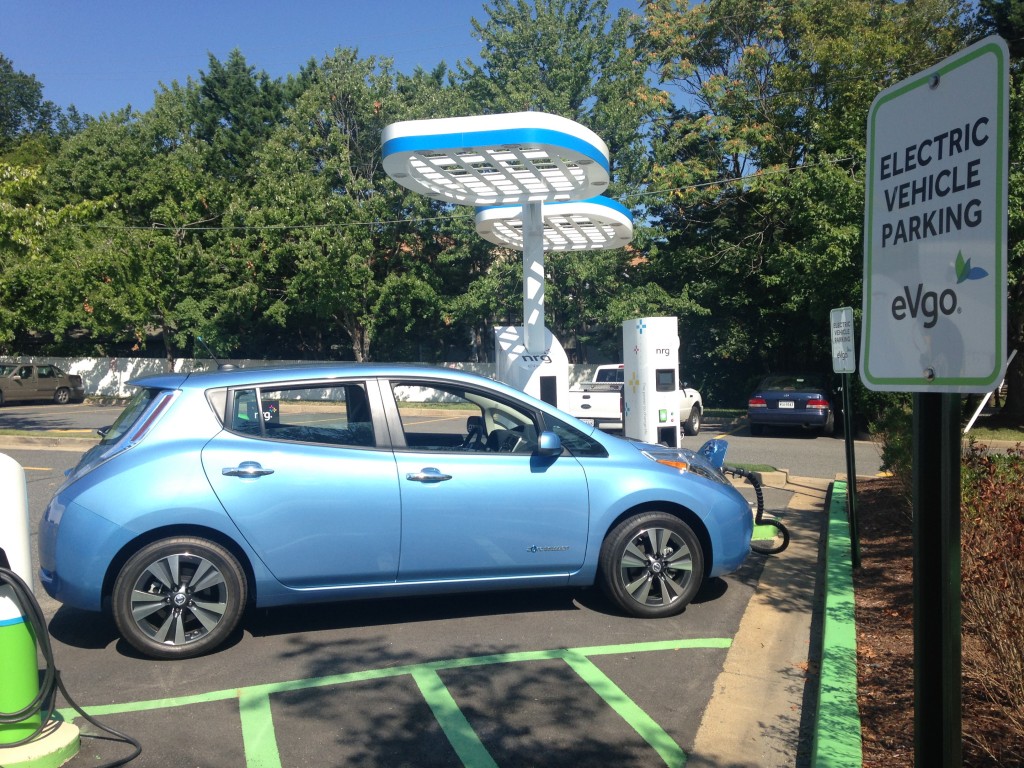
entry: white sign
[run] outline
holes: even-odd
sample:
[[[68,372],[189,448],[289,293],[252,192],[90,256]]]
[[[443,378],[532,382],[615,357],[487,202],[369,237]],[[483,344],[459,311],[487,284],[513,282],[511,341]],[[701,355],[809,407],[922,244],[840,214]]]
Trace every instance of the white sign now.
[[[873,102],[868,119],[862,348],[860,370],[864,385],[873,391],[988,392],[1001,382],[1005,368],[1007,275],[1006,258],[1008,152],[1008,49],[1003,39],[993,36],[882,92]]]
[[[830,312],[831,330],[833,372],[843,374],[856,372],[856,360],[854,336],[854,316],[852,307],[834,308]]]

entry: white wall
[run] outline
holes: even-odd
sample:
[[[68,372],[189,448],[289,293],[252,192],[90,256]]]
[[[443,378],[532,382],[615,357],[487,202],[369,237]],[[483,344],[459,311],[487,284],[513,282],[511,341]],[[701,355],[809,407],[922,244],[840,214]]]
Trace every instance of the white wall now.
[[[21,363],[54,364],[69,373],[81,375],[85,386],[86,396],[121,398],[131,396],[129,381],[147,375],[166,372],[166,361],[162,358],[100,358],[28,356],[14,357],[0,357],[0,363]],[[491,363],[447,363],[439,366],[474,372],[491,378],[495,378],[495,365]],[[592,378],[596,365],[569,365],[569,380],[571,389]],[[210,359],[177,359],[174,365],[174,371],[212,370],[215,366]],[[229,362],[239,367],[266,367],[272,365],[295,363],[309,363],[314,361],[260,360],[231,360],[222,362]]]

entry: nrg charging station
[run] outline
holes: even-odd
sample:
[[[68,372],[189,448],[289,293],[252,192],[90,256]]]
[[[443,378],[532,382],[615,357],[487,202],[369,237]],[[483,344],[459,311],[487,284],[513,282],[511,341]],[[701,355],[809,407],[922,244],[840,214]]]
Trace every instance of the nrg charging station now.
[[[544,321],[545,252],[598,250],[624,247],[633,237],[632,217],[624,206],[600,194],[609,185],[609,153],[606,144],[590,130],[567,118],[540,112],[517,113],[406,121],[387,125],[382,136],[384,169],[398,184],[436,199],[476,207],[476,232],[486,240],[523,253],[523,325],[495,328],[497,376],[503,382],[557,406],[568,398],[568,357]]]
[[[624,321],[622,326],[624,361],[624,434],[628,437],[651,443],[658,443],[672,447],[680,447],[680,424],[678,382],[678,354],[680,346],[677,317],[648,317]]]

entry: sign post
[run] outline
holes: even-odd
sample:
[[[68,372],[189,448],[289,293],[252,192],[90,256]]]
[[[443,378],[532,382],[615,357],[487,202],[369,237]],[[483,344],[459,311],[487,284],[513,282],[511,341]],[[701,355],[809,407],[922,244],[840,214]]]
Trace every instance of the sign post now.
[[[851,561],[854,568],[860,568],[859,524],[857,514],[856,493],[856,471],[851,376],[856,370],[853,309],[849,306],[830,310],[833,371],[842,376],[843,427],[846,455],[848,502],[848,514],[851,543]]]
[[[913,430],[915,705],[915,766],[952,768],[961,764],[960,463],[959,394],[988,392],[1002,380],[1006,365],[1007,234],[1009,58],[1006,42],[994,35],[878,94],[868,116],[865,211],[864,302],[860,375],[869,390],[915,392]]]

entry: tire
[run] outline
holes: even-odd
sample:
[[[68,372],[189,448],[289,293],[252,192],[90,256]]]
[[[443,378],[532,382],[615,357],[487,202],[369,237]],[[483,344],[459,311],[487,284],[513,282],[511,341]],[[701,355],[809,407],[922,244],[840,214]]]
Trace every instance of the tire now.
[[[759,436],[763,434],[764,429],[763,425],[751,423],[749,425],[749,431],[751,436]]]
[[[826,423],[821,429],[820,435],[824,436],[832,436],[835,430],[834,411],[829,411]]]
[[[770,526],[774,528],[774,534],[769,538],[751,538],[751,550],[761,554],[778,554],[788,547],[790,536],[788,530],[779,520],[765,519],[755,528],[754,535],[758,537],[758,528],[764,529]]]
[[[70,403],[70,390],[65,387],[60,387],[55,392],[53,398],[55,403],[63,405]]]
[[[683,431],[686,436],[694,436],[698,434],[700,430],[702,414],[700,406],[694,405],[691,410],[689,415],[683,425]]]
[[[245,573],[233,555],[220,545],[202,538],[174,537],[152,543],[142,548],[125,563],[116,579],[112,597],[114,620],[123,638],[138,651],[153,658],[178,659],[194,657],[212,650],[222,643],[238,624],[246,604],[247,586]]]
[[[644,618],[658,618],[676,615],[682,612],[699,590],[704,577],[704,556],[698,539],[690,527],[676,516],[659,512],[649,512],[627,518],[610,532],[603,545],[600,561],[601,584],[609,598],[628,615]]]

